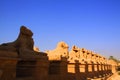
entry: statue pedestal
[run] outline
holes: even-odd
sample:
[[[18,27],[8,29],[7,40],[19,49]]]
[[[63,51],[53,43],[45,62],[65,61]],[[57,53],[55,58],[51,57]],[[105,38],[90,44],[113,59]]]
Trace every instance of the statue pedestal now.
[[[61,58],[61,60],[51,60],[49,66],[49,80],[67,80],[67,59],[65,58]]]
[[[3,57],[7,59],[8,58],[17,58],[18,56],[17,52],[12,51],[8,51],[6,50],[7,51],[1,50],[0,51],[0,57]]]
[[[34,74],[34,78],[36,78],[33,80],[48,80],[48,76],[49,62],[46,60],[47,61],[43,60],[37,60],[36,63]]]
[[[17,58],[10,58],[4,57],[0,57],[0,80],[15,80],[16,78],[16,64],[18,60]]]
[[[20,79],[18,78],[22,79],[25,79],[26,80],[26,78],[32,80],[48,80],[48,69],[49,65],[48,58],[45,54],[44,56],[44,53],[41,53],[41,56],[38,58],[28,58],[24,59],[26,58],[22,58],[18,61],[17,68],[17,78]]]

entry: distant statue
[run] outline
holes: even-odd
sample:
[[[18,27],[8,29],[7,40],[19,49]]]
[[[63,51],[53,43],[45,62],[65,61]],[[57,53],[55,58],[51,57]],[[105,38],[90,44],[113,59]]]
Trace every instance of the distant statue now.
[[[18,40],[13,41],[15,42],[5,43],[0,45],[0,50],[5,51],[9,51],[10,53],[10,51],[14,52],[18,52],[16,53],[20,56],[18,57],[25,58],[36,58],[40,56],[35,54],[36,53],[38,53],[33,50],[34,42],[32,37],[33,35],[32,31],[28,29],[24,26],[21,26],[19,35],[17,39]]]
[[[60,60],[62,56],[63,57],[68,58],[68,50],[69,46],[64,42],[59,42],[57,45],[56,49],[45,52],[48,54],[49,60]]]
[[[34,47],[33,49],[35,50],[33,51],[40,52],[39,48],[35,46]]]
[[[69,59],[67,59],[71,62],[76,62],[74,61],[79,60],[80,56],[80,49],[76,46],[74,45],[69,53]]]

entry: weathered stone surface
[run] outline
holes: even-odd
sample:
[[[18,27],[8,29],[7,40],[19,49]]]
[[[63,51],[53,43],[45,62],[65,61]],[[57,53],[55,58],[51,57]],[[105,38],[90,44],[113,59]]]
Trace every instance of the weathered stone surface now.
[[[3,73],[2,69],[1,71],[0,69],[0,79]]]
[[[34,46],[33,50],[34,48],[34,51],[39,52],[40,52],[39,48]]]
[[[48,51],[45,52],[48,54],[49,60],[61,60],[61,57],[66,57],[67,59],[68,55],[68,50],[69,46],[64,42],[59,42],[57,45],[56,49]]]
[[[62,60],[56,60],[58,61],[54,60],[50,61],[49,68],[49,76],[48,80],[71,80],[69,79],[68,79],[67,74],[68,70],[67,72],[67,59],[65,58],[60,59]]]
[[[20,33],[17,39],[18,40],[16,40],[13,42],[8,43],[4,43],[1,45],[0,46],[0,50],[14,51],[19,51],[19,48],[26,48],[32,50],[33,50],[33,47],[34,43],[32,37],[33,33],[28,29],[24,26],[21,26],[20,31]]]
[[[44,80],[47,80],[48,73],[47,75],[48,70],[47,70],[49,65],[48,64],[48,58],[46,53],[34,51],[33,46],[34,46],[34,42],[32,37],[33,35],[32,31],[28,29],[24,26],[21,26],[19,35],[17,39],[13,42],[1,44],[0,47],[0,64],[1,62],[0,67],[0,80],[15,80],[16,78],[16,74],[17,72],[17,75],[21,75],[23,74],[24,76],[29,73],[30,75],[32,72],[32,75],[27,77],[32,77],[36,80],[43,80],[44,76],[45,77],[47,78]],[[34,66],[33,67],[31,70],[27,70],[32,67],[30,66]],[[30,65],[34,62],[36,64],[32,65]],[[17,71],[16,71],[16,67],[17,67]],[[46,72],[43,74],[41,73]],[[18,69],[21,68],[23,69]],[[23,72],[25,73],[20,73]],[[26,65],[27,63],[27,67]]]
[[[112,68],[112,73],[116,73],[116,69],[117,63],[113,60],[108,60],[108,63],[111,64]]]
[[[91,64],[92,62],[92,52],[88,50],[87,50],[86,54],[87,52],[86,60],[88,64]]]
[[[68,61],[72,62],[76,62],[74,61],[77,60],[81,63],[86,63],[91,64],[92,63],[96,64],[101,62],[102,64],[103,62],[106,63],[106,58],[103,57],[91,51],[84,48],[81,48],[81,49],[76,46],[73,46],[70,52],[69,51],[69,56]]]
[[[83,58],[82,56],[83,61],[85,61],[86,63],[87,55],[87,50],[84,48],[82,48]]]
[[[80,59],[80,49],[76,46],[74,45],[69,53],[69,59],[67,59],[71,62],[75,63],[75,61]]]
[[[0,57],[8,57],[15,58],[16,57],[17,59],[18,56],[17,52],[12,51],[8,51],[0,50]]]
[[[17,57],[17,55],[21,58],[39,58],[43,56],[46,56],[46,54],[43,54],[39,52],[39,53],[33,50],[34,42],[32,37],[33,35],[32,31],[25,27],[26,26],[21,26],[19,35],[17,39],[13,42],[7,43],[3,43],[5,44],[0,45],[0,51],[4,51],[4,54],[5,55],[3,55],[3,53],[0,53],[1,56],[10,56],[9,55],[16,57]],[[5,53],[5,51],[10,51],[7,53]],[[13,52],[15,53],[10,53]]]
[[[17,58],[10,58],[0,57],[0,80],[15,80],[16,78],[16,70]]]
[[[111,74],[111,69],[114,73],[115,71],[116,64],[113,62],[109,61],[109,64],[106,58],[102,56],[84,48],[78,48],[77,46],[73,46],[70,52],[68,52],[68,50],[69,46],[64,42],[59,42],[56,48],[56,49],[48,51],[47,50],[47,54],[43,52],[40,52],[38,48],[36,47],[32,47],[34,46],[34,42],[32,37],[33,35],[32,31],[28,29],[24,26],[23,25],[20,29],[20,33],[18,37],[14,42],[6,43],[0,45],[0,80],[15,80],[16,76],[17,78],[17,80],[21,79],[26,80],[30,80],[28,79],[35,80],[87,80],[87,78],[99,77],[105,76]],[[48,53],[49,60],[51,61],[48,61],[47,55]],[[112,63],[112,68],[111,66]],[[17,70],[16,68],[17,65]],[[18,59],[19,57],[19,61]],[[49,71],[49,75],[48,73]],[[17,77],[16,75],[17,73]]]

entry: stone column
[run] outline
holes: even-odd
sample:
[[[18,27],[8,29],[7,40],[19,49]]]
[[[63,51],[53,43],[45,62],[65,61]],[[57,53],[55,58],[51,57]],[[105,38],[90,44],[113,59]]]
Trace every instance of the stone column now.
[[[109,65],[105,64],[105,74],[107,77],[108,73],[107,75],[108,71],[108,66]]]
[[[86,80],[87,78],[87,73],[85,72],[88,72],[88,68],[87,66],[86,68],[86,63],[84,62],[85,63],[80,63],[79,70],[80,68],[80,77],[81,79],[79,80]],[[87,68],[87,70],[85,69]]]
[[[94,76],[94,64],[92,63],[90,64],[88,64],[88,71],[87,75],[89,78],[93,78]]]
[[[103,64],[101,64],[101,75],[103,78],[104,74],[103,72],[104,72],[103,68]]]
[[[86,62],[85,67],[85,73],[87,77],[88,71],[88,64]]]
[[[60,64],[60,72],[61,76],[64,76],[65,77],[67,73],[67,59],[66,58],[62,58]],[[64,79],[64,78],[63,77],[63,79]]]
[[[99,65],[99,70],[98,68],[99,72],[99,77],[101,77],[101,62]]]
[[[76,80],[80,80],[81,76],[80,78],[80,72],[79,68],[80,70],[79,65],[80,65],[78,60],[76,60],[75,63],[75,72]]]
[[[112,73],[112,65],[109,65],[109,69],[111,75]]]
[[[94,69],[95,77],[99,77],[99,64],[97,63],[95,64],[94,65]]]
[[[95,77],[96,76],[95,72],[95,68],[96,66],[95,65],[97,64],[92,63],[92,77]]]

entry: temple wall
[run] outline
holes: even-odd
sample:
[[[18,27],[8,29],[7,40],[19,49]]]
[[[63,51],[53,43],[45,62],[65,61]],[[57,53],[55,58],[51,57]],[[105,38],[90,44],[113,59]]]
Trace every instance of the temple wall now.
[[[84,48],[78,48],[77,46],[73,46],[71,50],[69,51],[68,51],[69,46],[64,42],[60,42],[54,50],[49,50],[45,52],[47,53],[41,52],[36,48],[35,47],[33,51],[34,42],[32,38],[33,33],[32,32],[32,31],[28,29],[24,26],[23,25],[20,29],[20,33],[18,37],[14,42],[6,43],[0,45],[0,80],[90,80],[96,78],[102,78],[104,77],[105,79],[111,75],[116,72],[116,68],[117,64],[113,61],[108,61],[107,58],[104,57],[99,54],[93,52]]]

